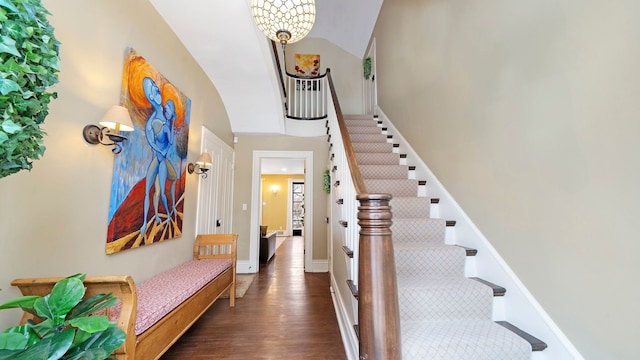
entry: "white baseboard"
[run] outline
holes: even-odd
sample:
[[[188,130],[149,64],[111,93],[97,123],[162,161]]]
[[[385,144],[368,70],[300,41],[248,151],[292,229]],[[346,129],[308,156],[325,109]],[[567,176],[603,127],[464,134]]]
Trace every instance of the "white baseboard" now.
[[[250,265],[249,260],[238,260],[236,266],[236,272],[246,274],[253,273],[257,273],[259,269],[253,269]],[[328,260],[313,260],[311,268],[312,272],[317,273],[321,273],[328,272],[329,270]]]
[[[252,273],[256,273],[260,270],[258,269],[253,269],[251,265],[250,264],[249,260],[238,260],[236,264],[236,272],[239,273],[247,274]]]
[[[322,273],[329,272],[329,267],[328,260],[313,260],[312,263],[312,271],[310,272],[318,273]]]
[[[346,310],[343,303],[339,301],[341,299],[335,294],[334,290],[337,286],[333,274],[330,275],[331,281],[331,285],[330,289],[332,298],[341,336],[347,357],[348,360],[359,360],[359,343],[354,329],[348,318]]]

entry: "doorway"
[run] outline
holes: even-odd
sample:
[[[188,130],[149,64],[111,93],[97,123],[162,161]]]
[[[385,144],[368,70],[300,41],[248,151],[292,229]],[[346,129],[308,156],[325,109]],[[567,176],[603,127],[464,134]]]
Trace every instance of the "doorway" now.
[[[290,199],[287,214],[288,212],[288,221],[292,236],[303,236],[304,223],[305,217],[304,199],[305,195],[304,181],[296,181],[291,178],[289,189]],[[290,216],[289,213],[289,208],[290,210]]]
[[[257,272],[259,268],[259,236],[260,224],[262,217],[263,203],[262,199],[261,166],[263,159],[300,159],[304,161],[304,174],[303,178],[304,186],[304,190],[307,195],[303,197],[302,206],[304,210],[304,225],[302,228],[302,233],[304,237],[304,266],[305,272],[312,272],[313,246],[313,220],[313,184],[313,151],[254,151],[253,155],[252,174],[252,196],[250,237],[250,268]]]

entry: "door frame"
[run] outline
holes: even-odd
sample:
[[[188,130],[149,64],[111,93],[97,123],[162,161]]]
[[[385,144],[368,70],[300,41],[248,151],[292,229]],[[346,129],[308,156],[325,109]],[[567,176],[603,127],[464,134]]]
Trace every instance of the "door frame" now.
[[[250,234],[250,255],[249,260],[250,268],[255,269],[255,273],[259,271],[259,229],[260,221],[259,217],[261,206],[261,162],[262,158],[293,158],[305,160],[305,171],[304,175],[305,189],[305,201],[304,199],[305,211],[304,244],[305,251],[304,258],[304,266],[305,272],[312,272],[313,258],[313,168],[313,151],[263,151],[255,150],[253,153],[252,174],[252,178]]]

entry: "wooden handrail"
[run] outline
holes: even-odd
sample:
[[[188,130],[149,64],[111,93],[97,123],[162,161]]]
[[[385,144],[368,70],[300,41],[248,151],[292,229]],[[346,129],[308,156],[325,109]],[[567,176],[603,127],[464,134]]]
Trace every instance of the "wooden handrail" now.
[[[284,97],[286,100],[287,96],[287,93],[284,82],[282,66],[281,66],[278,54],[276,42],[272,40],[271,39],[272,50],[275,58],[278,75],[279,79],[283,92]],[[284,69],[285,71],[286,73],[286,69]]]
[[[366,194],[367,192],[365,184],[358,166],[355,154],[350,137],[348,133],[346,125],[337,96],[331,75],[330,68],[327,68],[326,73],[328,79],[329,87],[336,112],[339,127],[343,138],[343,142],[347,160],[351,173],[353,183],[355,188],[356,194]]]
[[[327,68],[328,83],[335,109],[343,144],[357,199],[360,203],[358,210],[358,223],[360,227],[358,259],[358,318],[359,340],[359,358],[370,360],[401,360],[401,347],[400,324],[395,263],[391,230],[392,218],[390,203],[391,194],[369,194],[358,166],[355,153],[339,103],[330,71]]]
[[[315,76],[297,75],[286,72],[286,75],[297,79],[308,80],[314,80],[323,78],[328,75],[327,74],[327,73]]]

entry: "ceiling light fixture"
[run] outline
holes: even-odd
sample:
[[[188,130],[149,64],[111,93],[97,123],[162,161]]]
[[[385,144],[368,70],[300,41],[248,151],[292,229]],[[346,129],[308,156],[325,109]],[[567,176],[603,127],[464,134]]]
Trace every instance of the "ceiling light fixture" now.
[[[305,37],[310,31],[314,24],[316,12],[314,0],[251,0],[251,9],[254,20],[257,26],[266,36],[275,41],[280,42],[283,46],[289,43],[294,43]]]

